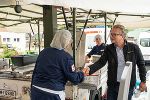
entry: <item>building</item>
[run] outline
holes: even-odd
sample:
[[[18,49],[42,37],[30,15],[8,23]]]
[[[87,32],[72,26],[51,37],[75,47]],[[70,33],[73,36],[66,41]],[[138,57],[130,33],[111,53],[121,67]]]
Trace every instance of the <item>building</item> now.
[[[6,32],[0,32],[1,40],[1,44],[3,45],[7,45],[9,49],[10,48],[13,48],[17,50],[18,51],[24,51],[26,47],[26,33],[20,33]]]

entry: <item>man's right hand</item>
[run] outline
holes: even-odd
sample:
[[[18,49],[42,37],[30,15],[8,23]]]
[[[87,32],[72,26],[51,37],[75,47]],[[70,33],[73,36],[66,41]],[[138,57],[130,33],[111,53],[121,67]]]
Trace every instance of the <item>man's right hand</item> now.
[[[89,74],[90,68],[88,67],[84,67],[82,70],[84,74],[84,76],[88,76]]]

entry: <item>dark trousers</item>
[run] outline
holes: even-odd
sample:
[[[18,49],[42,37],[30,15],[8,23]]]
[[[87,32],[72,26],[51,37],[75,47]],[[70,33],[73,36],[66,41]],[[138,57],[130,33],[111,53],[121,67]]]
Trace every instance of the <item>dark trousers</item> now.
[[[121,84],[118,83],[114,86],[108,86],[107,95],[107,100],[117,100],[119,89],[119,85]],[[133,94],[134,88],[135,87],[129,89],[128,100],[131,100]]]
[[[41,90],[34,87],[32,87],[31,92],[31,100],[61,100],[59,96],[59,95],[46,92]]]

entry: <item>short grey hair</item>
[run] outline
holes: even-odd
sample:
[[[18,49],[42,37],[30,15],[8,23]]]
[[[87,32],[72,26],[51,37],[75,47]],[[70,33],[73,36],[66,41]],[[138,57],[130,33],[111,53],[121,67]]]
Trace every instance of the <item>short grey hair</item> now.
[[[114,28],[119,28],[122,32],[123,35],[126,39],[127,35],[127,31],[128,33],[127,29],[122,25],[119,24],[115,25],[111,28],[113,29]]]
[[[72,38],[72,37],[71,33],[67,30],[57,30],[55,35],[54,36],[52,41],[50,45],[51,47],[59,49],[63,49],[71,42]]]
[[[102,40],[102,36],[98,34],[97,34],[94,39],[95,42],[98,37],[101,41]]]

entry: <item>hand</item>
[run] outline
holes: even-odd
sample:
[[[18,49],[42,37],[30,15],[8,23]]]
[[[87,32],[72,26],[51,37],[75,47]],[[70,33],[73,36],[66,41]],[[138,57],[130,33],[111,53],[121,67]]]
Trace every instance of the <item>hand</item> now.
[[[84,76],[88,76],[89,74],[90,68],[88,67],[83,68],[82,70],[84,74]]]
[[[85,63],[90,63],[92,60],[92,58],[89,58],[87,55],[85,58]]]
[[[86,58],[85,63],[89,63],[90,61],[91,60],[87,59]]]
[[[140,86],[139,88],[141,92],[146,91],[147,91],[147,88],[146,83],[142,82],[141,81]]]

